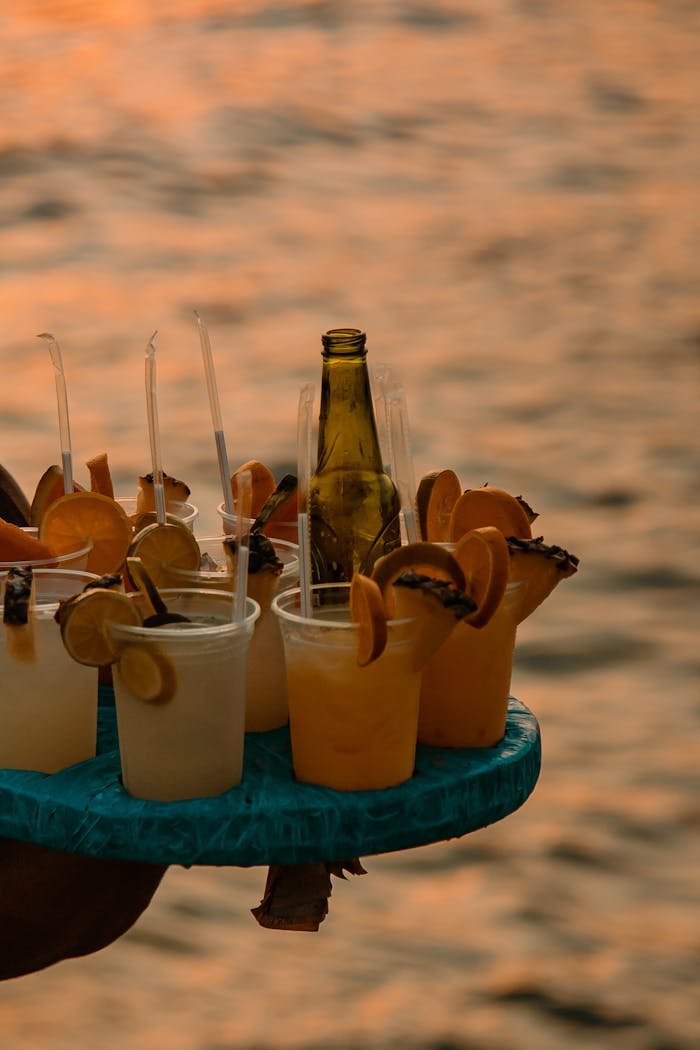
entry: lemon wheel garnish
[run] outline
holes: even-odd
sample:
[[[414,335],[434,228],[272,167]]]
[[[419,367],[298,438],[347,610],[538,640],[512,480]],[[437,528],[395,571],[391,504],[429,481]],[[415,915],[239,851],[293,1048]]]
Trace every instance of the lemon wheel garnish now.
[[[453,556],[447,549],[436,544],[421,541],[396,548],[376,562],[372,573],[372,577],[382,592],[387,615],[393,615],[394,602],[391,585],[402,573],[413,572],[435,579],[447,580],[460,590],[465,590],[465,578],[462,570]]]
[[[118,672],[125,687],[137,697],[147,703],[165,703],[171,700],[175,693],[176,683],[175,669],[170,659],[154,645],[134,644],[126,644],[120,651],[118,666]]]
[[[64,603],[60,610],[60,626],[62,641],[69,655],[79,663],[89,666],[105,666],[115,661],[116,653],[109,631],[109,624],[114,623],[136,626],[142,624],[142,617],[135,603],[123,592],[98,588],[93,588]]]
[[[166,568],[194,571],[199,570],[201,562],[201,553],[197,542],[192,532],[185,525],[167,522],[163,524],[155,523],[147,526],[134,537],[128,549],[128,557],[139,557],[156,587],[167,585]]]
[[[501,603],[508,583],[511,564],[508,542],[500,529],[493,525],[471,530],[462,537],[455,547],[454,556],[464,573],[467,584],[467,592],[477,605],[477,609],[465,618],[465,622],[476,628],[481,628],[489,622]]]
[[[88,540],[92,541],[93,546],[88,556],[86,570],[100,576],[118,571],[123,564],[132,535],[132,530],[128,517],[122,507],[108,496],[95,492],[78,492],[64,495],[49,505],[43,515],[39,528],[39,538],[52,549],[55,554],[65,554],[79,549]]]
[[[495,526],[507,537],[512,536],[523,538],[531,538],[530,517],[523,503],[516,497],[504,490],[490,485],[475,489],[467,489],[459,498],[453,507],[450,523],[450,541],[457,542],[465,534],[471,530],[487,526]]]
[[[382,593],[377,583],[372,579],[356,572],[352,577],[350,589],[350,612],[352,621],[358,626],[357,662],[360,667],[366,666],[378,658],[384,650],[387,642],[387,625]]]

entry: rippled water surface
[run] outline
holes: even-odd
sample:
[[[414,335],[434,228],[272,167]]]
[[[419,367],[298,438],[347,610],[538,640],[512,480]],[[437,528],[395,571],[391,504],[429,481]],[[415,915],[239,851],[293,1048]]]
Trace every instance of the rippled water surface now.
[[[506,821],[461,840],[365,861],[370,874],[335,886],[330,916],[317,935],[262,932],[249,914],[265,885],[262,869],[170,869],[153,905],[129,935],[98,955],[0,986],[0,1039],[7,1050],[122,1050],[569,1050],[687,1050],[700,1044],[698,891],[700,808],[698,800],[700,532],[698,437],[700,381],[698,5],[690,0],[466,0],[346,2],[6,0],[0,12],[0,283],[4,313],[0,336],[0,458],[28,492],[59,453],[53,375],[40,331],[58,336],[67,370],[76,474],[85,481],[84,460],[106,449],[121,492],[129,495],[147,464],[142,350],[156,328],[164,468],[190,482],[203,536],[216,529],[217,472],[193,309],[209,322],[232,461],[261,458],[278,472],[294,465],[298,386],[320,376],[320,332],[339,323],[365,327],[372,361],[394,366],[406,383],[417,474],[445,465],[457,470],[465,488],[488,481],[524,495],[538,511],[543,536],[581,556],[581,566],[520,629],[514,690],[541,720],[544,760],[541,782],[525,806]]]

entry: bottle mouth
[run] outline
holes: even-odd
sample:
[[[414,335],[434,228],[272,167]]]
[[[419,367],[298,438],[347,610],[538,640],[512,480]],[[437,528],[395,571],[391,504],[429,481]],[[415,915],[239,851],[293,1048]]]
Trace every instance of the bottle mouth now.
[[[365,352],[366,332],[356,328],[337,328],[329,330],[322,335],[322,344],[324,354],[350,355]]]

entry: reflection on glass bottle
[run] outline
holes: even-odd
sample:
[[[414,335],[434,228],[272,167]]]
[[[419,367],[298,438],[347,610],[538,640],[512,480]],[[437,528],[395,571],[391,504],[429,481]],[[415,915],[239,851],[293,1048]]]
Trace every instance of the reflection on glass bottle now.
[[[332,329],[322,336],[323,358],[317,465],[309,490],[310,545],[313,583],[350,581],[355,570],[370,574],[376,560],[400,544],[399,498],[395,485],[384,470],[377,434],[366,361],[366,335],[356,328]]]

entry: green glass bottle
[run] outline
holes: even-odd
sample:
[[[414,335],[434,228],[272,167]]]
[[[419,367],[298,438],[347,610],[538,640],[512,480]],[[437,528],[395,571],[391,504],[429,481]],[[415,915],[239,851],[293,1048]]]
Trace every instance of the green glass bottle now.
[[[400,544],[399,494],[390,477],[385,473],[377,434],[366,359],[366,334],[356,328],[331,329],[322,336],[323,358],[317,464],[309,489],[310,549],[313,583],[349,581],[356,570],[369,575],[376,560]]]

